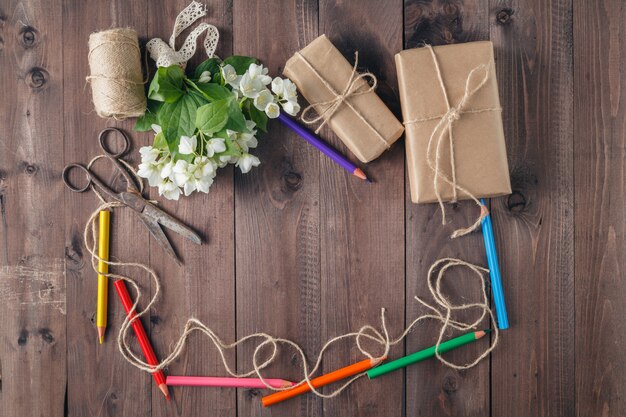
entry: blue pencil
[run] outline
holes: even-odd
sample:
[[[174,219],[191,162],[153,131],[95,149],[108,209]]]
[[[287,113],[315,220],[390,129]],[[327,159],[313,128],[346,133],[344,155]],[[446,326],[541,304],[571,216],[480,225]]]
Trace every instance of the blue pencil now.
[[[490,272],[490,277],[497,318],[498,328],[502,330],[509,328],[508,316],[507,314],[502,285],[502,281],[500,272],[498,259],[490,213],[482,221],[482,229],[485,246],[488,265]],[[481,203],[486,206],[485,200],[481,198]]]

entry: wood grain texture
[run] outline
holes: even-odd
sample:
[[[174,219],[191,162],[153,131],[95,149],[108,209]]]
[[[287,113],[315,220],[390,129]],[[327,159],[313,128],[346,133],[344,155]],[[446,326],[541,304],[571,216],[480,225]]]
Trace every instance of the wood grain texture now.
[[[144,42],[155,35],[168,40],[176,15],[189,1],[150,1],[0,0],[0,241],[0,416],[260,416],[402,416],[621,416],[626,414],[624,336],[626,223],[625,82],[626,10],[620,0],[415,0],[377,1],[285,0],[218,0],[209,2],[206,20],[220,28],[219,55],[247,54],[259,57],[273,75],[280,75],[286,59],[324,32],[350,61],[354,50],[360,50],[360,70],[372,70],[379,78],[379,95],[399,115],[393,55],[403,47],[491,39],[494,45],[513,195],[490,201],[511,325],[491,359],[468,371],[455,372],[431,360],[374,381],[360,380],[337,399],[322,400],[310,394],[266,410],[260,405],[261,390],[174,388],[172,402],[166,403],[150,377],[125,362],[114,343],[124,314],[111,287],[106,344],[98,346],[94,322],[96,283],[82,239],[84,222],[98,203],[92,193],[72,194],[63,187],[60,173],[67,162],[86,162],[99,153],[97,134],[105,125],[125,128],[133,138],[132,164],[138,163],[138,147],[150,142],[150,135],[132,132],[133,121],[102,120],[92,110],[87,54],[89,33],[115,26],[133,26]],[[244,176],[232,168],[222,170],[208,196],[198,195],[174,203],[161,200],[153,189],[145,193],[201,233],[206,243],[199,247],[169,234],[186,265],[180,269],[153,241],[132,212],[117,209],[112,216],[111,254],[120,259],[150,263],[160,274],[165,291],[145,323],[158,356],[167,354],[189,316],[198,317],[228,341],[257,331],[297,340],[312,360],[326,339],[369,323],[379,327],[380,307],[387,307],[389,328],[393,335],[421,311],[413,296],[427,296],[426,273],[431,263],[444,255],[486,265],[481,233],[450,241],[451,227],[469,221],[476,213],[469,202],[451,206],[451,226],[442,228],[437,205],[412,205],[408,196],[402,140],[365,169],[376,181],[369,186],[350,176],[274,120],[258,149],[262,165]],[[171,374],[224,375],[218,355],[207,339],[194,334],[184,355],[166,370]],[[392,358],[433,344],[438,326],[432,322],[409,335],[405,344],[392,348]],[[454,301],[479,295],[466,270],[452,271],[446,287]],[[298,379],[300,364],[292,351],[281,349],[278,363],[267,371],[269,376]],[[326,372],[360,359],[355,349],[346,344],[333,348],[322,367]],[[252,346],[242,346],[227,357],[240,371],[251,367]],[[484,344],[449,353],[453,361],[469,360]],[[95,167],[104,180],[125,186],[104,162]],[[128,269],[148,295],[153,289],[147,277]],[[327,127],[321,136],[351,155]],[[190,66],[204,59],[200,50]]]
[[[502,338],[498,351],[492,358],[492,414],[499,416],[569,416],[575,413],[574,367],[574,219],[572,79],[572,5],[570,0],[546,1],[529,0],[513,2],[492,1],[490,6],[491,38],[494,43],[498,78],[513,191],[511,196],[492,201],[492,210],[511,325]]]
[[[623,3],[574,1],[574,114],[575,218],[576,324],[576,387],[578,415],[622,416],[626,414],[626,397],[623,390],[626,385],[626,368],[624,360],[626,356],[626,326],[622,317],[626,307],[626,265],[624,255],[626,251],[626,156],[625,151],[626,139],[624,87],[626,83],[624,64],[626,56],[626,29],[623,24],[626,14]]]
[[[319,247],[319,152],[276,121],[270,121],[268,133],[260,141],[258,152],[262,165],[245,176],[236,171],[235,202],[235,220],[237,308],[237,337],[260,331],[299,342],[312,359],[320,347],[320,318]],[[266,1],[236,0],[233,5],[234,29],[234,53],[259,57],[273,76],[281,75],[283,65],[291,55],[317,36],[317,2],[308,0],[296,1],[281,0],[272,3],[271,8]],[[271,409],[263,409],[260,404],[261,391],[255,390],[240,390],[238,394],[238,414],[248,416],[277,414],[294,416],[305,415],[321,415],[321,402],[306,396],[275,406]],[[300,359],[290,350],[282,348],[276,365],[267,369],[266,375],[299,380],[302,376]],[[252,369],[252,346],[242,346],[237,352],[237,364],[240,371]]]
[[[187,320],[192,317],[202,321],[227,342],[235,339],[234,202],[233,173],[232,166],[220,170],[208,195],[198,193],[178,201],[162,201],[162,207],[200,233],[203,239],[203,245],[199,246],[172,233],[168,235],[185,262],[181,268],[153,241],[150,247],[150,262],[160,273],[163,286],[163,292],[159,302],[151,312],[152,337],[155,348],[163,356],[169,354],[175,342],[180,336]],[[161,393],[153,394],[152,416],[187,416],[208,414],[214,416],[230,416],[236,414],[236,391],[226,389],[194,389],[179,387],[171,389],[174,399],[169,403],[163,400]],[[219,353],[209,338],[199,333],[189,338],[187,347],[179,359],[170,366],[167,372],[171,375],[226,375]],[[223,58],[232,54],[232,2],[208,2],[207,15],[198,21],[216,25],[220,31],[220,43],[216,53]],[[186,0],[151,2],[150,7],[162,11],[149,16],[147,38],[159,37],[168,40],[171,33],[175,16],[190,3]],[[192,69],[207,58],[200,40],[196,54],[189,62],[188,67]],[[177,39],[176,47],[180,48],[191,29],[187,29]],[[231,367],[235,367],[235,351],[226,354]],[[151,198],[159,199],[157,191],[151,189]]]
[[[65,217],[66,269],[69,304],[67,320],[68,334],[68,413],[72,415],[100,415],[104,416],[125,415],[149,416],[151,412],[150,397],[158,392],[151,389],[152,377],[127,364],[117,349],[117,334],[124,317],[124,311],[113,286],[109,284],[108,326],[103,346],[98,344],[94,320],[96,304],[96,277],[91,266],[90,256],[83,244],[83,230],[88,217],[100,203],[92,192],[76,194],[63,187],[61,191],[66,205]],[[96,116],[91,99],[91,88],[84,80],[89,73],[88,56],[88,38],[90,33],[112,27],[134,27],[138,33],[146,33],[146,2],[110,2],[65,4],[63,9],[64,79],[64,93],[63,97],[65,133],[64,159],[66,163],[76,162],[86,164],[95,156],[102,153],[98,143],[98,133],[104,126],[122,127],[132,138],[132,152],[125,159],[135,166],[138,162],[136,135],[132,132],[133,120],[123,122],[102,119]],[[148,263],[149,258],[148,233],[132,210],[115,209],[111,215],[110,251],[111,259]],[[103,180],[120,190],[125,188],[125,183],[106,160],[96,162],[94,168]],[[150,285],[147,274],[139,274],[133,269],[122,270],[111,268],[111,272],[124,272],[140,282],[145,292],[149,294]],[[121,145],[121,141],[110,135],[107,142],[113,147]],[[136,343],[136,351],[140,352]]]
[[[321,305],[323,341],[356,330],[367,323],[381,329],[380,314],[381,308],[387,308],[388,331],[396,335],[403,329],[404,313],[404,253],[402,249],[404,238],[404,155],[402,146],[397,145],[364,168],[375,181],[371,184],[359,180],[340,169],[327,158],[320,159],[321,258],[322,301]],[[320,33],[325,33],[351,64],[354,59],[354,52],[359,50],[359,71],[369,70],[379,79],[378,93],[385,102],[398,110],[397,82],[393,65],[384,65],[393,62],[393,55],[401,50],[402,6],[399,2],[389,3],[382,9],[377,1],[346,2],[320,1]],[[324,414],[335,416],[376,415],[400,415],[402,411],[402,373],[397,373],[379,381],[359,380],[340,397],[325,401]],[[338,345],[330,351],[323,363],[323,372],[329,372],[363,359],[354,345],[354,340]],[[324,128],[321,135],[346,155],[351,155],[329,128]],[[402,343],[391,350],[392,355],[401,356],[404,351]],[[382,354],[381,347],[365,344],[375,356]]]
[[[64,208],[62,184],[59,180],[63,164],[63,119],[59,115],[49,118],[50,109],[62,110],[63,86],[63,59],[58,52],[62,46],[62,38],[48,35],[62,25],[61,1],[42,2],[36,1],[5,1],[0,4],[0,84],[3,94],[0,116],[0,296],[0,408],[3,415],[61,415],[64,410],[66,390],[66,295],[63,252]]]
[[[432,302],[428,288],[427,275],[429,268],[436,260],[446,257],[455,257],[480,265],[487,265],[481,232],[456,239],[449,238],[453,230],[466,224],[471,224],[477,214],[475,204],[467,201],[447,205],[450,224],[446,226],[441,225],[441,212],[436,204],[418,205],[411,203],[407,177],[406,198],[406,319],[407,325],[416,317],[425,313],[424,309],[413,297],[418,296]],[[475,368],[468,371],[456,371],[443,366],[438,361],[434,360],[414,365],[406,369],[406,413],[415,412],[427,415],[480,416],[489,415],[489,361],[484,361]],[[488,39],[489,35],[487,4],[485,0],[471,1],[405,1],[405,47],[409,48],[421,43],[436,45],[474,41]],[[456,304],[480,299],[481,291],[473,272],[461,268],[449,272],[444,283],[444,290]],[[407,352],[414,352],[433,345],[436,341],[440,328],[440,323],[432,321],[422,325],[407,339]],[[469,361],[485,348],[489,340],[485,339],[447,355],[447,359],[461,364]],[[472,312],[458,316],[469,321],[476,315]],[[429,383],[423,383],[426,377]]]

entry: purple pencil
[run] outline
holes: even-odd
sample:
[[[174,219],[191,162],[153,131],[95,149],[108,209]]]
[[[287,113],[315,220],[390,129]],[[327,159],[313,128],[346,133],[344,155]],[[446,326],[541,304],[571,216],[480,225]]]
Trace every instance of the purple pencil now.
[[[371,182],[371,181],[361,169],[336,150],[313,133],[285,114],[281,113],[279,114],[278,119],[293,131],[308,142],[318,149],[323,153],[350,173],[359,178]]]

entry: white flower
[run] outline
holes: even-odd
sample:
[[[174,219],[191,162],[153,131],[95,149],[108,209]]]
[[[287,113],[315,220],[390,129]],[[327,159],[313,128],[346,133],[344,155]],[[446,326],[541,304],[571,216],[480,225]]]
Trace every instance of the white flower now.
[[[180,196],[181,192],[180,188],[176,184],[169,180],[164,180],[158,185],[158,189],[159,195],[163,196],[167,199],[172,200],[178,200]]]
[[[288,100],[297,99],[297,87],[292,81],[288,79],[283,79],[282,82],[283,86],[283,90],[281,94],[280,95],[284,98]]]
[[[283,79],[279,78],[281,77],[277,77],[273,79],[271,86],[272,92],[278,96],[282,96],[283,94],[284,84]]]
[[[162,132],[162,129],[160,125],[156,124],[151,124],[151,127],[155,134],[158,134]]]
[[[260,164],[260,160],[255,156],[248,153],[244,153],[236,162],[236,166],[239,167],[242,173],[248,173],[252,167],[256,167]]]
[[[277,104],[272,102],[273,103],[270,103],[266,106],[265,111],[266,115],[270,118],[273,119],[278,117],[280,113],[280,109],[278,105]]]
[[[266,87],[265,89],[260,92],[254,99],[254,104],[257,109],[262,111],[266,108],[268,104],[274,101],[274,98],[271,93]]]
[[[286,113],[290,114],[291,116],[295,116],[300,110],[300,106],[297,102],[297,92],[296,85],[288,79],[283,79],[276,77],[272,82],[272,90],[277,97],[279,102],[282,106]]]
[[[160,150],[151,146],[144,146],[139,149],[139,151],[141,155],[141,159],[142,163],[155,162],[157,158],[158,158],[160,154]]]
[[[173,173],[173,182],[178,186],[184,186],[189,179],[192,174],[189,171],[189,164],[184,160],[178,160],[172,169]]]
[[[197,139],[195,135],[191,137],[186,136],[182,135],[180,139],[179,148],[179,153],[186,155],[194,153],[196,149],[197,145]]]
[[[211,80],[211,75],[210,71],[203,71],[200,76],[198,80],[199,83],[209,83]]]
[[[214,154],[219,153],[226,151],[225,139],[221,138],[213,138],[209,140],[208,140],[206,144],[206,148],[207,156],[211,158]]]
[[[267,85],[271,83],[272,79],[267,75],[269,71],[268,69],[263,67],[263,65],[258,65],[254,63],[249,65],[248,72],[253,80],[259,80],[263,85]]]
[[[221,71],[222,77],[224,78],[225,82],[235,89],[239,88],[239,84],[242,77],[237,75],[236,71],[232,65],[229,64],[222,66]]]
[[[245,97],[252,98],[256,98],[262,91],[266,90],[265,86],[272,82],[271,77],[267,76],[268,70],[261,65],[259,65],[252,63],[254,64],[250,64],[249,68],[240,79],[239,88]]]
[[[282,105],[282,106],[286,113],[287,113],[292,116],[296,116],[300,110],[300,105],[296,102],[298,101],[287,101],[280,104]]]
[[[157,186],[161,181],[161,167],[159,163],[153,162],[145,162],[140,164],[137,173],[140,177],[148,179],[149,186]]]
[[[169,177],[172,175],[174,164],[170,159],[169,161],[164,164],[161,168],[160,176],[163,179],[171,178]]]
[[[200,157],[196,157],[194,161],[194,177],[199,178],[209,177],[213,178],[216,174],[216,166],[214,161],[205,156]]]
[[[258,80],[253,80],[250,75],[247,71],[241,78],[239,88],[244,96],[250,98],[255,98],[264,88],[263,84]]]
[[[217,166],[221,168],[225,167],[227,164],[236,162],[236,158],[234,156],[230,155],[220,155],[218,159]]]

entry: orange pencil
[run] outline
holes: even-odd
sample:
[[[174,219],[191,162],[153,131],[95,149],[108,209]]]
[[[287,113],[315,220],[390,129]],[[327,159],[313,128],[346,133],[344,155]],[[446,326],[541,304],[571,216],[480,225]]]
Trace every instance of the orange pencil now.
[[[311,385],[316,388],[322,387],[338,381],[358,374],[367,371],[387,358],[379,359],[367,359],[318,377],[311,380]],[[291,389],[277,392],[262,398],[263,405],[267,407],[286,400],[308,392],[310,391],[310,387],[305,381],[303,383]]]

